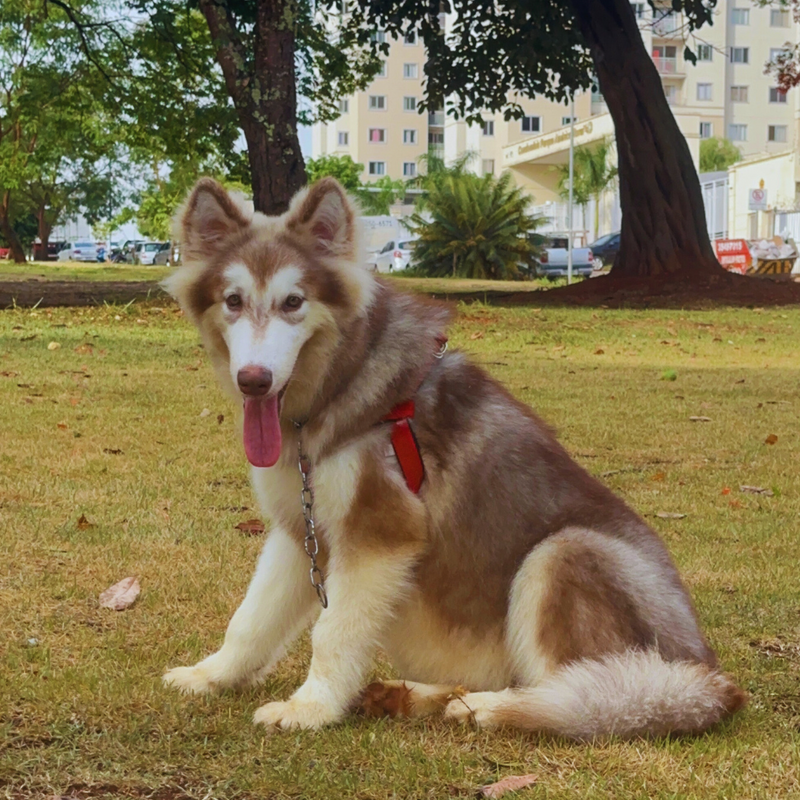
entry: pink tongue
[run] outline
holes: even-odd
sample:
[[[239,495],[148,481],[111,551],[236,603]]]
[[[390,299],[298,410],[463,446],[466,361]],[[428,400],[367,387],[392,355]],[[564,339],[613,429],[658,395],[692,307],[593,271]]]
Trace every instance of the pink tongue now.
[[[254,467],[271,467],[278,461],[281,450],[281,432],[279,420],[279,403],[277,394],[267,398],[263,397],[247,397],[244,401],[244,428],[243,432],[245,452],[248,460]]]

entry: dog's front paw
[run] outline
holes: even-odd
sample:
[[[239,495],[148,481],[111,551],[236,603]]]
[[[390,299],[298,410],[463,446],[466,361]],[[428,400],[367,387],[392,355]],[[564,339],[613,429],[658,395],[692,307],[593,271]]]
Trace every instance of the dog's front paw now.
[[[191,667],[182,667],[174,668],[166,672],[162,677],[164,685],[176,688],[185,694],[203,694],[217,691],[219,687],[217,683],[213,681],[208,671],[199,665]]]
[[[445,710],[445,718],[454,720],[463,724],[472,722],[479,727],[490,727],[497,724],[495,713],[498,703],[498,692],[475,692],[452,698],[448,703]]]
[[[254,724],[264,724],[268,729],[274,730],[279,728],[284,730],[301,729],[318,729],[324,726],[338,721],[342,717],[341,713],[318,701],[311,700],[305,701],[293,698],[284,702],[270,702],[257,709],[254,715]]]

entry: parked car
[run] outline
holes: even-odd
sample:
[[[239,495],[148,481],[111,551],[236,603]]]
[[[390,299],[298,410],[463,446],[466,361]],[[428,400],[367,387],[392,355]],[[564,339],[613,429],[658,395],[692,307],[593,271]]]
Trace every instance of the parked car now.
[[[381,249],[372,253],[367,261],[368,265],[373,271],[385,273],[404,270],[408,268],[411,261],[416,240],[412,239],[399,240],[391,239]]]
[[[59,252],[57,258],[58,261],[96,262],[98,254],[98,246],[93,242],[85,240],[67,243]]]
[[[568,276],[568,241],[566,237],[551,237],[546,241],[544,250],[536,260],[535,267],[537,275],[553,279]],[[591,248],[585,247],[581,248],[572,247],[572,270],[573,276],[580,276],[587,277],[591,275],[593,268],[593,253]]]
[[[620,248],[620,232],[615,232],[604,235],[589,245],[592,251],[594,258],[594,268],[597,270],[603,267],[612,265]]]
[[[143,265],[153,265],[157,255],[165,251],[169,252],[170,243],[146,241],[138,243],[135,248],[135,263]]]
[[[171,243],[165,243],[164,247],[156,254],[153,263],[154,265],[169,266],[173,266],[178,263],[180,258],[178,244],[174,248],[174,252]]]

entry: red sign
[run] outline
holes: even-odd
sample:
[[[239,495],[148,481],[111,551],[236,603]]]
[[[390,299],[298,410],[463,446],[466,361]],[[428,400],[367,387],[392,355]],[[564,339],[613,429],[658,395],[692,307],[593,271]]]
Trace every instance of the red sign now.
[[[752,265],[752,256],[749,250],[747,243],[744,239],[719,239],[714,241],[715,252],[718,260],[722,266],[730,271],[746,274]]]

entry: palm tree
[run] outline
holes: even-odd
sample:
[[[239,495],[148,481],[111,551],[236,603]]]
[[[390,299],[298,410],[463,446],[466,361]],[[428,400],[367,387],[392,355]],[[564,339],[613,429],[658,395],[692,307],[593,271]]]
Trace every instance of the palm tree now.
[[[604,138],[595,145],[576,148],[574,155],[574,167],[573,200],[583,208],[584,228],[586,208],[590,199],[594,199],[594,230],[596,236],[599,232],[599,215],[600,199],[603,193],[612,187],[618,175],[618,167],[610,162],[612,155],[612,141],[608,138]],[[559,165],[557,168],[560,174],[559,181],[559,191],[563,199],[569,196],[569,165]]]
[[[519,263],[530,264],[538,248],[530,236],[542,220],[528,215],[531,198],[514,185],[510,173],[505,173],[499,178],[489,175],[481,177],[466,171],[443,168],[426,185],[427,194],[423,210],[418,209],[406,225],[420,238],[415,247],[414,258],[419,271],[431,277],[457,276],[475,279],[514,279],[522,277]]]

